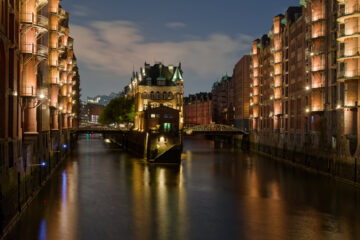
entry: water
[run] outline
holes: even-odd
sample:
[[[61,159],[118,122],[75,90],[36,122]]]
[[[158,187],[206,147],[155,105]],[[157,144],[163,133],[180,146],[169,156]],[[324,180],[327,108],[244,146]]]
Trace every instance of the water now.
[[[81,137],[78,146],[73,155],[58,171],[27,210],[7,239],[48,239],[52,240],[65,239],[234,239],[350,239],[360,239],[360,190],[332,180],[247,153],[228,151],[215,151],[210,141],[195,139],[185,139],[183,161],[181,165],[150,165],[123,152],[114,145],[106,142],[98,136],[88,139]]]

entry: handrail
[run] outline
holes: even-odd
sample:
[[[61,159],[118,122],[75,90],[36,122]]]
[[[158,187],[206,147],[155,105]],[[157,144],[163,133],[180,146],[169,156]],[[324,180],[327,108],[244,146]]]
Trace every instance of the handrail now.
[[[323,12],[313,15],[312,16],[312,22],[319,21],[320,20],[324,20],[325,18],[325,12]]]
[[[30,24],[34,25],[39,26],[46,29],[48,28],[48,22],[49,24],[48,18],[44,16],[39,14],[35,15],[34,13],[23,13],[22,15],[21,13],[20,19],[21,23]]]
[[[349,57],[360,56],[360,47],[355,47],[357,48],[348,49],[344,49],[339,51],[339,58],[344,58]]]
[[[32,87],[23,87],[21,92],[21,96],[36,96],[36,89],[33,85]]]
[[[338,16],[341,17],[343,17],[358,13],[360,13],[360,8],[358,4],[357,4],[353,5],[353,6],[351,10],[349,8],[345,8],[345,10],[343,12],[341,11],[338,12]]]

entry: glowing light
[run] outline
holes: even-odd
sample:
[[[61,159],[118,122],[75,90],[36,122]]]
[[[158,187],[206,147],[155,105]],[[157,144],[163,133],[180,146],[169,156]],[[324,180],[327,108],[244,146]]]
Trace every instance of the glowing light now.
[[[160,142],[163,143],[165,142],[165,139],[162,135],[160,138]]]
[[[42,166],[46,166],[46,162],[42,162],[41,165]]]
[[[40,99],[44,99],[45,97],[45,96],[42,92],[39,96]]]
[[[63,149],[67,149],[68,148],[67,144],[63,144],[63,147],[62,145]]]
[[[103,140],[107,143],[111,143],[111,141],[112,140],[108,139]]]
[[[309,108],[305,108],[307,109],[305,110],[307,113],[311,111],[310,110]]]
[[[306,88],[305,88],[307,91],[310,90],[310,86],[306,86]]]
[[[340,103],[338,106],[337,104],[337,109],[340,109],[341,107]]]
[[[14,91],[13,94],[13,96],[18,96],[18,92],[16,91]]]

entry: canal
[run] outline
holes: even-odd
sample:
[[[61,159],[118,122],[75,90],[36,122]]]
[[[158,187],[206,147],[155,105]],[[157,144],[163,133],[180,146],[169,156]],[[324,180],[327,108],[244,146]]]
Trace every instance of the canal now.
[[[26,211],[7,239],[47,239],[51,240],[94,239],[263,239],[360,239],[360,191],[351,186],[334,181],[328,177],[320,176],[251,154],[226,150],[214,150],[210,141],[198,139],[185,139],[182,165],[150,165],[123,152],[115,145],[107,142],[99,136],[84,136],[79,137],[78,145],[71,156],[59,169]]]

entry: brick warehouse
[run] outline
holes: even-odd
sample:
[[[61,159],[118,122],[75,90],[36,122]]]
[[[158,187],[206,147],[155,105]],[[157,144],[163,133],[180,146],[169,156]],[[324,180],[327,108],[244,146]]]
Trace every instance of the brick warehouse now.
[[[44,181],[65,155],[71,144],[70,130],[78,125],[80,90],[80,78],[73,48],[73,40],[69,35],[69,14],[59,6],[59,0],[0,0],[0,115],[0,160],[0,231],[1,233],[15,214],[22,211],[23,206],[31,195],[39,189]]]
[[[289,8],[284,15],[279,15],[273,18],[273,25],[268,34],[254,41],[251,52],[251,84],[250,117],[251,141],[255,150],[291,160],[326,172],[357,181],[359,177],[357,162],[360,152],[358,140],[358,83],[359,77],[358,52],[358,8],[359,2],[355,0],[344,1],[326,0],[316,0],[312,1],[300,1],[301,6]]]

